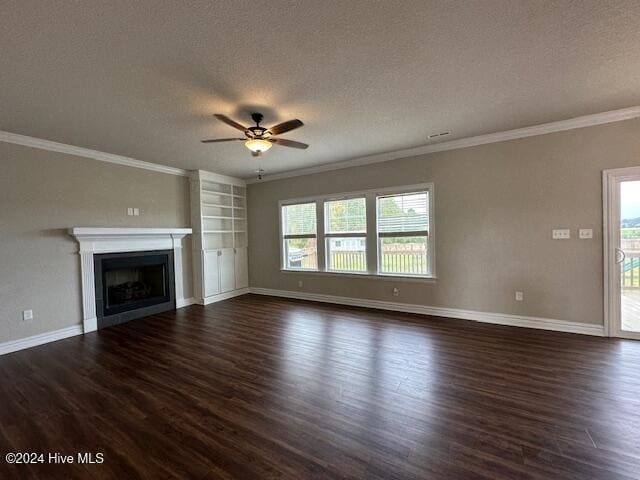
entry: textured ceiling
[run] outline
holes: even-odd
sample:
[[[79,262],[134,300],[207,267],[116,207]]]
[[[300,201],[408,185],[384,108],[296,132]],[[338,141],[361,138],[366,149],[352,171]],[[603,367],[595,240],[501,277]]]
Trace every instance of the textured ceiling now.
[[[186,169],[200,168],[247,178],[260,164],[269,174],[427,144],[428,133],[452,130],[448,140],[553,121],[640,104],[640,1],[553,1],[510,0],[444,1],[256,1],[64,1],[0,1],[0,129]],[[275,146],[258,161],[239,143],[203,145],[200,139],[235,136],[237,132],[210,116],[219,111],[247,124],[252,110],[264,112],[266,126],[296,117],[306,122],[305,127],[282,136],[311,144],[306,152]]]

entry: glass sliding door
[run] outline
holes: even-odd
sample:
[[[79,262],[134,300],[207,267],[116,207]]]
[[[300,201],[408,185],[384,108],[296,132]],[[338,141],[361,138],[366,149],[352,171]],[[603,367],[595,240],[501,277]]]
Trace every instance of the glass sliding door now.
[[[620,181],[619,186],[620,208],[618,227],[619,231],[619,242],[617,254],[617,261],[619,266],[620,284],[620,332],[640,332],[640,179],[631,181]]]
[[[605,333],[611,336],[640,339],[640,167],[606,170],[603,176],[604,202],[605,292]]]

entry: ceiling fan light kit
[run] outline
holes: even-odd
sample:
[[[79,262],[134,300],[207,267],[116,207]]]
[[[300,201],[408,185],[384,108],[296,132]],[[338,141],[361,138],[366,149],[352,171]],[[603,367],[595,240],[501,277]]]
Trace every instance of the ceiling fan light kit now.
[[[263,153],[267,151],[271,148],[273,144],[267,140],[259,138],[253,138],[255,139],[250,139],[245,142],[245,146],[254,153],[259,154]]]

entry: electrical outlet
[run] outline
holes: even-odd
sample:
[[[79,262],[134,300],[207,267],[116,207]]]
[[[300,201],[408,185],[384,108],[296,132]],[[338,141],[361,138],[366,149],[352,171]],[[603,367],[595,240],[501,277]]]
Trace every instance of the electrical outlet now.
[[[395,287],[393,289],[393,296],[397,297],[398,295],[399,297],[399,289]]]
[[[129,216],[133,216],[133,209],[132,207],[128,207],[127,210],[127,215]]]
[[[570,239],[570,229],[553,229],[552,232],[552,238],[557,240]]]
[[[24,310],[22,313],[23,321],[29,321],[33,319],[33,311],[31,310]]]
[[[303,281],[299,280],[301,281],[298,281],[298,287],[303,287]]]
[[[140,214],[139,208],[138,207],[134,207],[133,210],[133,215],[135,216],[139,216]]]
[[[593,230],[591,229],[579,229],[579,238],[582,239],[592,239],[593,237]]]
[[[515,300],[518,301],[523,301],[524,297],[524,293],[520,291],[516,291],[515,294]]]

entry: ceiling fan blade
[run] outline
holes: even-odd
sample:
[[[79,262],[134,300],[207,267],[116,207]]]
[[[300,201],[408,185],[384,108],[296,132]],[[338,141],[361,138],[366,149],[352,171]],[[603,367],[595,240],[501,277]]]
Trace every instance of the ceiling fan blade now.
[[[278,135],[295,129],[304,126],[303,122],[297,119],[296,119],[281,123],[270,128],[269,129],[272,135]]]
[[[300,149],[306,149],[310,146],[307,144],[291,140],[278,138],[270,138],[269,141],[276,144],[283,146],[295,148]]]
[[[237,122],[224,115],[220,114],[214,114],[215,117],[219,120],[227,124],[232,127],[244,132],[244,131],[248,128],[243,126]]]
[[[247,139],[243,138],[223,138],[221,139],[215,139],[203,140],[200,142],[205,143],[214,143],[218,142],[237,141],[243,141]]]

